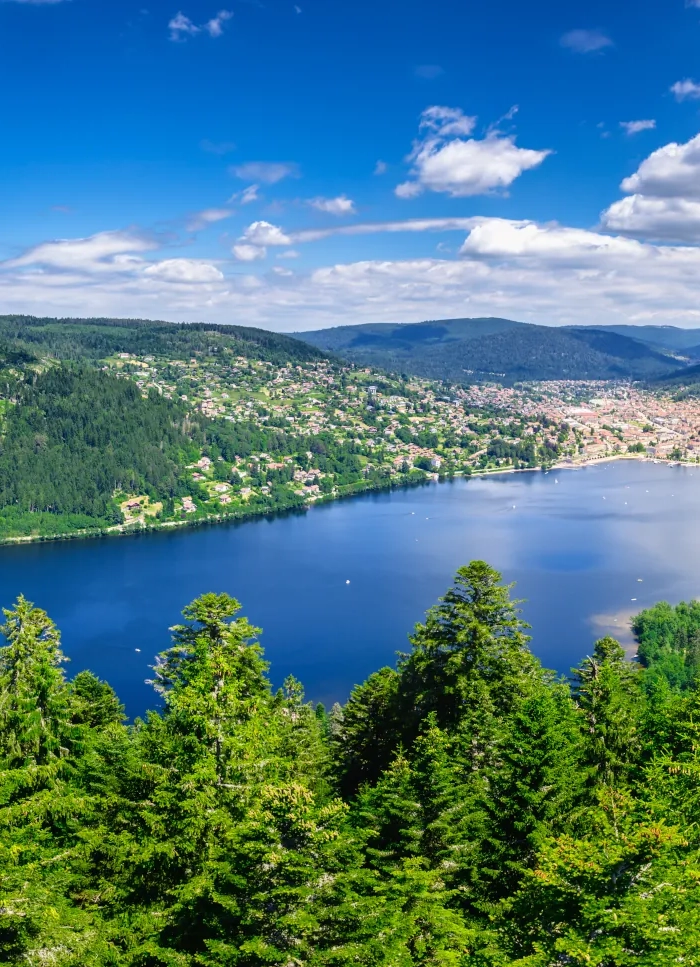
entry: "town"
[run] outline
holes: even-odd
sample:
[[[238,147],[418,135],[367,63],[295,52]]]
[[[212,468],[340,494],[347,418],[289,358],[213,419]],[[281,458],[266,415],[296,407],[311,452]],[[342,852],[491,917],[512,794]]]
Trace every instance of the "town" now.
[[[183,360],[121,353],[104,361],[104,368],[135,381],[144,396],[153,391],[208,419],[275,433],[275,453],[264,449],[234,456],[230,463],[207,446],[187,468],[192,491],[165,506],[140,495],[126,495],[121,504],[125,525],[258,513],[282,507],[303,506],[365,490],[435,481],[452,476],[581,465],[595,461],[621,457],[695,463],[700,461],[700,401],[679,399],[622,382],[559,381],[503,386],[493,383],[456,386],[325,361],[278,365],[248,357],[201,352]]]

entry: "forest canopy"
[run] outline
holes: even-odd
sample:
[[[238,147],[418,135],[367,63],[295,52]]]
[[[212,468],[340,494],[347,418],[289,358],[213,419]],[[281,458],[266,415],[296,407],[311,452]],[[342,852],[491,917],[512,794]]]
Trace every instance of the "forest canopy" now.
[[[5,646],[0,649],[0,958],[4,963],[146,967],[309,965],[534,967],[698,964],[700,957],[700,836],[696,822],[698,793],[697,724],[700,701],[694,678],[679,684],[660,651],[644,646],[643,663],[629,663],[617,640],[602,638],[566,681],[543,668],[529,649],[529,632],[500,574],[479,560],[457,571],[453,585],[411,634],[408,652],[355,688],[344,707],[313,706],[294,677],[273,691],[258,634],[227,594],[205,594],[191,603],[152,672],[160,709],[129,725],[113,689],[86,670],[68,679],[58,629],[42,610],[21,597],[5,614]],[[639,635],[659,623],[652,610],[636,621]]]

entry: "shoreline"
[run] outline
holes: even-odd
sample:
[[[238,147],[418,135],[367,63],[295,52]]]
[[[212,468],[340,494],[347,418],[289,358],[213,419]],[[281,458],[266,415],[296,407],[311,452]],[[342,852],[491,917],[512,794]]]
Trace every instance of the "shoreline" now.
[[[437,480],[428,478],[383,486],[368,486],[351,493],[323,497],[311,503],[296,507],[273,509],[263,509],[240,513],[212,514],[193,519],[173,520],[138,526],[122,525],[49,535],[28,535],[0,538],[0,548],[50,542],[99,539],[122,537],[136,537],[171,529],[188,528],[226,523],[242,523],[261,518],[273,518],[278,515],[305,514],[314,507],[376,492],[382,493],[388,491],[423,486],[458,478],[467,479],[507,474],[530,473],[543,473],[556,470],[578,470],[604,463],[623,461],[633,461],[672,466],[699,466],[679,461],[668,461],[651,458],[641,454],[618,454],[577,462],[552,464],[546,472],[540,467],[518,468],[503,468],[487,470],[475,470],[469,474],[459,471]]]

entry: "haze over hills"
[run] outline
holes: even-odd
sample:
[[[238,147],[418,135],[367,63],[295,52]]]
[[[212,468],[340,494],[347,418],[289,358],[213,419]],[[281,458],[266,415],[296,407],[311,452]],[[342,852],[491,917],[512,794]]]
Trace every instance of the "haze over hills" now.
[[[351,326],[292,334],[316,347],[354,362],[436,379],[467,381],[493,375],[509,380],[548,379],[567,379],[656,378],[675,372],[685,364],[685,357],[692,356],[689,345],[697,347],[700,359],[700,330],[678,330],[671,327],[642,327],[639,338],[633,338],[634,327],[549,327],[497,318],[437,320],[413,324],[375,324]]]
[[[603,325],[592,327],[587,327],[628,337],[662,349],[679,351],[690,356],[700,358],[700,329],[683,329],[672,326],[657,326],[647,325],[643,326],[627,325]]]

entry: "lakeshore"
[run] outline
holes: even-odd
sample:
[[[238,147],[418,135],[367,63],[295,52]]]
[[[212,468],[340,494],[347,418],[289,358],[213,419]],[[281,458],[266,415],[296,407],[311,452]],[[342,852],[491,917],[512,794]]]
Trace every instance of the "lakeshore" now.
[[[578,470],[618,461],[660,464],[671,467],[680,466],[695,467],[694,463],[658,460],[638,454],[618,454],[556,463],[545,469],[529,468],[508,468],[475,470],[468,474],[458,470],[448,476],[435,473],[409,482],[392,480],[383,485],[375,484],[359,488],[351,493],[322,496],[310,503],[286,509],[264,508],[237,509],[227,513],[205,514],[178,520],[141,522],[116,525],[106,528],[78,530],[67,533],[19,536],[0,539],[0,547],[54,542],[122,537],[135,537],[158,532],[188,529],[219,524],[242,523],[262,518],[271,519],[289,514],[304,514],[312,508],[377,493],[422,487],[444,483],[454,479],[468,480],[501,475],[547,473],[553,470]]]
[[[114,683],[134,716],[157,702],[148,680],[155,654],[168,644],[167,628],[178,622],[182,607],[202,591],[226,591],[242,601],[243,614],[263,630],[262,643],[277,672],[276,686],[292,671],[305,682],[310,698],[330,702],[346,698],[351,687],[383,664],[394,664],[396,651],[406,649],[406,633],[447,586],[456,568],[474,558],[490,559],[516,587],[515,596],[526,599],[523,617],[538,630],[531,646],[546,665],[564,673],[590,651],[595,638],[612,633],[634,654],[628,619],[643,607],[664,598],[674,602],[700,595],[700,547],[693,522],[700,519],[700,471],[626,459],[584,467],[575,473],[503,473],[448,480],[440,485],[379,491],[318,505],[313,513],[289,514],[194,528],[162,528],[132,541],[78,540],[0,548],[0,603],[8,607],[20,592],[47,610],[61,628],[71,676],[86,667]]]

